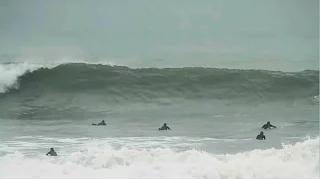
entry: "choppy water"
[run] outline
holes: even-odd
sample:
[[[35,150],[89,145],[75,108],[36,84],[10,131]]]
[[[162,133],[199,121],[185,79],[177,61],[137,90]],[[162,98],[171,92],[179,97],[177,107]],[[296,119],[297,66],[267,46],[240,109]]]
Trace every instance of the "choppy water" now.
[[[7,178],[170,178],[319,178],[319,172],[319,72],[314,70],[291,73],[259,70],[243,70],[204,68],[133,69],[126,67],[103,65],[69,63],[56,66],[43,66],[28,64],[2,64],[0,83],[1,90],[0,99],[1,124],[0,129],[0,178]],[[266,141],[255,141],[256,135],[261,131],[261,127],[268,120],[279,128],[265,132]],[[54,158],[44,156],[50,147],[54,147],[59,156]],[[170,127],[172,131],[157,131],[165,121]],[[103,127],[90,125],[106,119],[107,126]]]

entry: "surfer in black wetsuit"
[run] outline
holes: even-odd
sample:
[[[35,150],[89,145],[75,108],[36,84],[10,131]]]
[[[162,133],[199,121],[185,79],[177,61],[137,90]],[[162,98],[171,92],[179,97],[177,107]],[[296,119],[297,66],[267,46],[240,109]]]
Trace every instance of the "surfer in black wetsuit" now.
[[[267,124],[265,124],[261,127],[266,130],[267,129],[271,129],[271,127],[276,128],[276,126],[270,124],[270,121],[268,121]]]
[[[47,155],[53,156],[57,156],[57,154],[52,147],[51,149],[50,147],[50,151],[45,155],[49,156]]]
[[[263,140],[264,139],[265,140],[266,139],[264,134],[262,130],[259,135],[257,135],[256,139],[259,140]]]
[[[102,122],[98,123],[98,125],[106,125],[105,121],[103,119]]]
[[[164,125],[160,128],[158,129],[161,130],[171,130],[167,125],[165,122]]]
[[[92,123],[92,125],[99,125],[97,126],[102,125],[106,125],[105,121],[103,119],[102,122],[101,122],[97,124]]]

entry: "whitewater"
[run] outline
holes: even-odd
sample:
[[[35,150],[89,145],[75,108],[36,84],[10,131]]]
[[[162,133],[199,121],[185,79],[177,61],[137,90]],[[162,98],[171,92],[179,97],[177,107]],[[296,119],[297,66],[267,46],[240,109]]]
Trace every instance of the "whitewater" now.
[[[293,145],[284,145],[282,149],[276,149],[272,148],[264,150],[259,149],[241,153],[231,154],[212,154],[204,151],[192,149],[185,151],[178,152],[167,148],[159,148],[143,149],[124,147],[117,149],[112,148],[106,141],[100,144],[93,140],[83,144],[75,151],[56,158],[49,158],[39,154],[31,158],[26,156],[19,151],[0,157],[0,170],[1,178],[108,178],[317,178],[319,175],[319,138],[307,140]],[[72,144],[85,139],[78,139],[71,143]],[[70,143],[71,139],[65,141]]]

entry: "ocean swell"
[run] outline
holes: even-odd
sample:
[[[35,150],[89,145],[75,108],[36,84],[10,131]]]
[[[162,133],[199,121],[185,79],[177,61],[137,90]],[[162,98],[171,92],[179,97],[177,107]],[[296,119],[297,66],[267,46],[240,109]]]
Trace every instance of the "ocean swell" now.
[[[319,72],[310,70],[299,72],[280,72],[260,70],[248,70],[205,68],[195,67],[191,68],[167,68],[161,69],[153,68],[133,69],[122,66],[113,66],[97,64],[73,63],[69,63],[50,68],[43,67],[38,69],[24,72],[22,70],[12,75],[17,76],[15,82],[13,77],[6,86],[2,84],[0,89],[2,93],[22,93],[26,92],[43,93],[92,93],[104,95],[110,97],[121,97],[128,100],[137,98],[146,99],[169,97],[188,98],[210,98],[219,99],[242,98],[256,98],[277,99],[313,97],[318,94],[319,88]],[[20,87],[14,86],[16,84]]]

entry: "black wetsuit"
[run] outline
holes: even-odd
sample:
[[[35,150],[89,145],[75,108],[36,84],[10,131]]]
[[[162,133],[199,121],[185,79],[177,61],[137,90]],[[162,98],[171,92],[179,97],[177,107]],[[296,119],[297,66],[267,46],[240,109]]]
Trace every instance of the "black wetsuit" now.
[[[54,151],[50,151],[45,155],[56,156],[57,156],[57,153]]]
[[[167,126],[163,126],[158,130],[172,130]]]
[[[98,123],[98,125],[107,125],[103,122],[99,122],[101,123]]]
[[[266,135],[260,134],[255,138],[258,140],[263,140],[264,139],[265,140],[266,139],[265,136]]]
[[[270,124],[266,124],[261,127],[266,130],[267,129],[271,129],[271,127],[275,128],[277,127]]]

